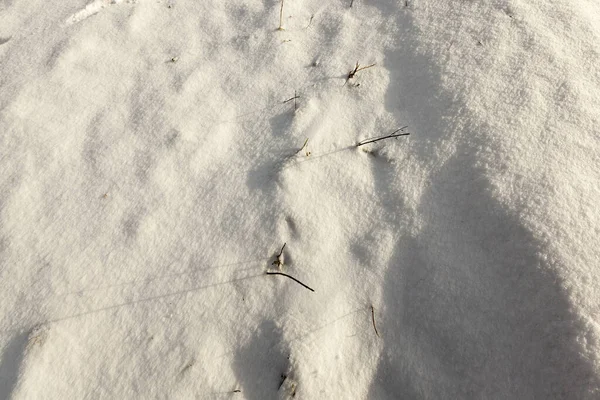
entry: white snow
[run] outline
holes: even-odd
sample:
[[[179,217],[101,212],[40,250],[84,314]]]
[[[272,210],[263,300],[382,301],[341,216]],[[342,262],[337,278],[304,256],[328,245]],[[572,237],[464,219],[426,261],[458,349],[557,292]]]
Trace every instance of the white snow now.
[[[341,0],[284,0],[283,30],[279,30],[280,0],[79,0],[63,2],[0,0],[0,398],[18,399],[189,399],[594,399],[600,397],[600,245],[600,213],[596,204],[600,195],[600,3],[588,0],[510,0],[470,1],[409,0]],[[405,125],[412,135],[356,147],[358,141],[388,134]],[[313,293],[284,275],[266,275],[266,271],[283,272],[314,289]],[[348,79],[357,62],[367,68]]]

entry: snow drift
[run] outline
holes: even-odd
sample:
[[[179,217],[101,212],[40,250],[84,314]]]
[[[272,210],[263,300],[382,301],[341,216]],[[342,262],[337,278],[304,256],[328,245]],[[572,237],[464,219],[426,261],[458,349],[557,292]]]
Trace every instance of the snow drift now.
[[[284,30],[279,30],[279,0],[213,1],[166,0],[49,2],[38,0],[3,0],[0,5],[0,307],[0,398],[299,398],[303,399],[596,398],[600,395],[599,339],[599,214],[594,204],[599,195],[600,43],[600,6],[586,0],[469,2],[370,0],[345,1],[285,0],[282,16]],[[412,135],[356,147],[358,141],[391,133],[403,125]],[[284,272],[315,289],[314,293],[282,275],[265,275],[266,270]],[[283,265],[272,265],[285,242]],[[357,61],[367,68],[348,78]]]

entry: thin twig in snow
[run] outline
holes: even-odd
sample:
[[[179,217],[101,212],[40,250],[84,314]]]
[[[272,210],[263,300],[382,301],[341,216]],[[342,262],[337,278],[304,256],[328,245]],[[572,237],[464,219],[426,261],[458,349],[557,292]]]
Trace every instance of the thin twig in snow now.
[[[284,243],[284,244],[281,249],[279,254],[276,256],[276,260],[274,261],[273,261],[272,265],[277,265],[280,269],[284,264],[284,260],[283,251],[287,243]]]
[[[309,138],[307,138],[304,143],[302,147],[295,153],[294,154],[294,155],[299,153],[306,148],[307,144],[309,140]],[[308,151],[305,153],[307,157],[312,153]]]
[[[388,135],[380,137],[367,139],[359,142],[356,144],[356,148],[357,147],[367,144],[390,138],[396,138],[400,136],[407,136],[411,133],[402,131],[408,127],[406,126],[403,127],[398,129],[392,133]],[[400,132],[402,133],[397,133]]]
[[[371,307],[372,321],[375,332],[378,337],[380,337],[380,336],[377,329],[375,321],[374,308],[372,304]]]
[[[365,69],[370,68],[376,65],[376,63],[374,63],[370,65],[362,67],[360,67],[358,60],[357,62],[354,69],[349,73],[348,78],[349,79],[353,78],[356,73],[360,71]]]
[[[283,12],[284,0],[281,0],[280,17],[280,22],[278,30],[284,30],[283,26],[282,25]]]
[[[283,100],[283,104],[287,103],[293,100],[294,102],[294,109],[296,112],[297,108],[297,104],[296,100],[300,98],[301,97],[297,95],[297,91],[295,91],[293,97],[288,99],[284,101]]]
[[[308,29],[311,25],[312,21],[314,17],[314,15],[311,15],[308,25],[303,29]]]
[[[287,274],[281,272],[273,271],[267,271],[266,274],[269,275],[280,275],[284,276],[293,280],[304,287],[313,292],[314,292],[314,289],[311,288],[297,279]]]
[[[360,71],[365,69],[370,68],[376,65],[376,63],[366,66],[362,67],[361,68],[359,63],[357,60],[357,62],[354,69],[348,73],[348,74],[345,84],[344,82],[344,86],[349,80],[354,78],[355,74]]]

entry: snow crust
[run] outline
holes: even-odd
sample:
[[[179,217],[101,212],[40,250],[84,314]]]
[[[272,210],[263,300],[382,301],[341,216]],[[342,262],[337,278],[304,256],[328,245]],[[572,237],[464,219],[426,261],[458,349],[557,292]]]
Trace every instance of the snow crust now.
[[[0,8],[0,398],[31,399],[121,398],[286,399],[593,399],[600,397],[599,333],[600,199],[600,4],[588,0],[522,1],[354,0],[285,0],[283,11],[283,30],[279,30],[279,0],[80,0],[65,2],[2,0]],[[387,134],[405,125],[412,135],[356,147],[358,141]],[[314,293],[283,275],[265,275],[266,270],[284,272],[314,289]],[[367,68],[348,78],[357,61]]]

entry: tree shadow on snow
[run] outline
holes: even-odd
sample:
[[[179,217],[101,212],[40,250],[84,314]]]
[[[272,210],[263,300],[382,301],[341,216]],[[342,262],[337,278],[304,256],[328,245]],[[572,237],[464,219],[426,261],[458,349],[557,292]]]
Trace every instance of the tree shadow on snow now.
[[[519,217],[505,207],[492,193],[490,181],[477,165],[475,134],[464,126],[460,129],[465,135],[453,156],[431,175],[417,211],[424,221],[417,237],[400,235],[389,263],[384,282],[381,317],[377,322],[385,345],[367,397],[375,399],[504,398],[593,398],[592,392],[600,387],[592,362],[587,359],[581,343],[585,342],[588,329],[573,309],[572,304],[545,246],[524,226]],[[398,48],[387,52],[385,63],[390,71],[390,86],[386,98],[386,108],[419,135],[410,144],[413,155],[430,165],[435,164],[437,140],[460,130],[456,127],[466,118],[449,93],[439,93],[441,73],[433,68],[435,64],[417,51],[417,31],[411,19],[410,10],[400,11],[396,2],[385,0],[376,4],[385,15],[400,15],[397,25],[403,30]],[[389,215],[400,211],[389,189],[393,178],[383,165],[373,164],[373,171],[377,195]]]
[[[16,386],[18,379],[19,370],[22,363],[28,340],[28,333],[22,333],[14,336],[9,342],[2,353],[2,357],[0,360],[0,399],[6,399],[11,398],[12,393]]]
[[[490,193],[489,183],[473,165],[472,157],[458,155],[449,160],[423,197],[421,212],[427,223],[417,238],[405,238],[398,241],[386,273],[383,300],[386,307],[380,323],[385,344],[381,360],[371,390],[372,398],[584,398],[590,389],[598,385],[592,365],[584,357],[579,341],[586,333],[585,326],[575,313],[553,265],[543,257],[544,248],[522,225],[517,217],[508,212]]]

